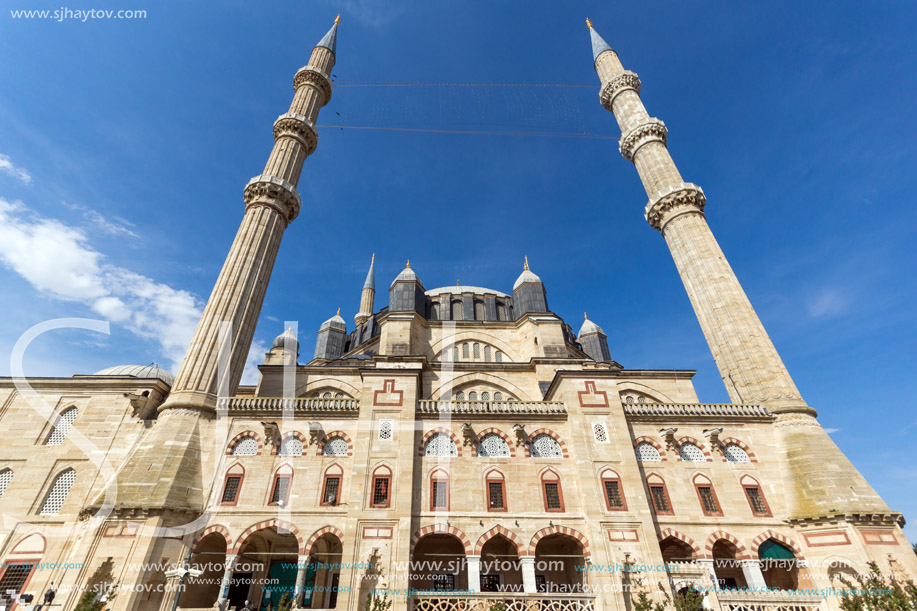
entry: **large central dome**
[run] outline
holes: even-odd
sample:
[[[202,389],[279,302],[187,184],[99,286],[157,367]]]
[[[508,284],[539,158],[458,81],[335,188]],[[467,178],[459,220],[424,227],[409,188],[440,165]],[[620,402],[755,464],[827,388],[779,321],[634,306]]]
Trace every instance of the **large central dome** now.
[[[464,285],[457,285],[455,286],[447,286],[429,290],[425,292],[426,296],[432,297],[444,294],[465,294],[472,293],[478,295],[494,295],[500,297],[508,297],[510,296],[500,291],[481,287]]]

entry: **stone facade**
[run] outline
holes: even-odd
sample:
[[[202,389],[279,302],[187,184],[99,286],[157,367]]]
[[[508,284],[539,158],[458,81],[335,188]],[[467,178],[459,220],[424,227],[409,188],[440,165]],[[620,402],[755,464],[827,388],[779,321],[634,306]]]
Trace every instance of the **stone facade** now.
[[[834,609],[839,598],[823,591],[872,562],[900,577],[917,576],[917,561],[901,529],[904,519],[885,504],[827,436],[798,392],[704,220],[704,192],[681,178],[666,149],[667,128],[643,109],[637,75],[624,69],[613,50],[590,28],[603,105],[614,113],[622,129],[621,154],[634,163],[650,197],[646,218],[666,239],[734,403],[700,404],[688,370],[633,370],[616,363],[602,327],[587,319],[577,333],[549,308],[544,283],[526,264],[511,292],[466,285],[427,290],[410,264],[390,283],[388,305],[376,309],[374,267],[370,265],[351,332],[339,313],[321,325],[313,358],[304,365],[294,331],[281,333],[264,359],[257,387],[237,386],[283,229],[299,214],[298,177],[304,161],[317,145],[313,122],[330,97],[337,29],[335,24],[294,79],[294,102],[273,126],[276,143],[264,172],[246,186],[243,222],[177,378],[155,368],[127,367],[72,378],[0,380],[0,420],[9,441],[0,448],[0,604],[14,605],[7,590],[40,594],[55,583],[63,609],[73,609],[83,589],[108,582],[121,586],[112,611],[170,609],[175,597],[164,571],[188,561],[203,572],[190,580],[178,603],[186,609],[275,605],[285,591],[303,608],[361,609],[373,590],[387,589],[397,611],[484,611],[500,600],[511,610],[593,611],[631,609],[629,589],[659,598],[658,582],[675,592],[686,586],[709,587],[704,602],[709,609]]]

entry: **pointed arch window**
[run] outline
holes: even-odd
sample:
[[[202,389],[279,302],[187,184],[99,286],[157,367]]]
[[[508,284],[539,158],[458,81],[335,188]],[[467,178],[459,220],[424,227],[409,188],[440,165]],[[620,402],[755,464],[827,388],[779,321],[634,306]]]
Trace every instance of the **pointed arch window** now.
[[[277,471],[274,478],[270,498],[269,505],[274,505],[287,506],[289,503],[289,499],[293,474],[293,469],[287,465],[283,465]]]
[[[558,474],[552,470],[548,470],[543,473],[541,477],[542,488],[545,511],[550,512],[564,512],[564,507],[560,478]]]
[[[60,511],[75,481],[76,473],[73,468],[69,468],[57,475],[52,484],[49,491],[42,504],[39,515],[57,515]]]
[[[229,469],[224,480],[224,485],[221,500],[221,505],[229,505],[233,506],[237,504],[241,488],[241,485],[244,478],[244,469],[241,465],[237,464]]]
[[[322,487],[322,493],[320,505],[329,506],[336,506],[340,503],[340,499],[343,477],[343,470],[339,465],[335,464],[328,467],[325,472]]]
[[[709,516],[722,516],[723,512],[720,506],[711,480],[705,476],[701,475],[697,475],[694,479],[694,486],[704,515]]]
[[[486,479],[487,505],[488,511],[495,512],[503,512],[507,510],[506,495],[505,479],[502,473],[493,469],[487,474]]]
[[[658,515],[674,515],[673,509],[664,480],[660,476],[653,474],[647,478],[647,483],[654,512]]]
[[[46,440],[45,445],[50,446],[54,446],[61,445],[66,438],[78,414],[78,409],[75,407],[70,407],[61,412],[56,422],[52,431]]]
[[[759,483],[753,477],[745,475],[740,481],[746,496],[748,502],[754,516],[759,517],[771,517],[771,511]]]
[[[447,473],[441,469],[437,469],[431,474],[430,481],[430,511],[441,510],[449,510],[450,501],[449,494],[449,478]]]
[[[370,507],[375,508],[387,508],[390,506],[391,494],[392,472],[388,467],[383,465],[377,468],[373,473],[371,491]]]
[[[607,468],[601,475],[602,486],[607,509],[610,511],[619,511],[627,509],[626,502],[620,479],[617,473]]]
[[[6,468],[0,472],[0,498],[1,500],[5,492],[12,480],[14,474],[12,469]]]

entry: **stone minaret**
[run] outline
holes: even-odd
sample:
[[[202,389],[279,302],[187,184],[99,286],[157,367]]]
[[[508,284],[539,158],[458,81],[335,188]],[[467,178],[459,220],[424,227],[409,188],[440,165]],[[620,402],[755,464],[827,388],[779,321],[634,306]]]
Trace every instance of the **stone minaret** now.
[[[373,315],[375,289],[374,282],[374,260],[375,256],[373,252],[370,266],[362,289],[361,296],[360,307],[358,312],[355,316],[355,322],[358,327],[369,319]]]
[[[201,469],[203,445],[199,430],[199,417],[210,418],[215,414],[217,394],[221,389],[233,396],[240,380],[284,230],[299,215],[301,200],[296,189],[305,159],[316,149],[318,138],[315,123],[320,110],[332,97],[330,74],[334,63],[339,16],[332,27],[312,51],[309,63],[298,71],[293,79],[294,95],[289,111],[279,116],[273,126],[274,145],[263,172],[249,181],[244,190],[245,212],[240,226],[167,399],[160,408],[159,421],[128,459],[118,475],[117,505],[126,507],[163,508],[197,511],[203,508],[204,476]],[[222,323],[228,323],[228,357],[224,380],[218,381]]]
[[[640,98],[640,80],[636,74],[624,68],[617,55],[588,22],[595,69],[601,81],[600,99],[603,106],[614,114],[622,133],[619,145],[620,153],[635,165],[649,198],[644,215],[651,226],[662,234],[667,243],[728,392],[734,403],[761,403],[775,414],[788,469],[784,470],[792,518],[867,510],[889,512],[888,508],[817,423],[814,410],[805,403],[705,220],[705,195],[699,186],[684,181],[667,150],[667,129],[661,120],[649,116]]]

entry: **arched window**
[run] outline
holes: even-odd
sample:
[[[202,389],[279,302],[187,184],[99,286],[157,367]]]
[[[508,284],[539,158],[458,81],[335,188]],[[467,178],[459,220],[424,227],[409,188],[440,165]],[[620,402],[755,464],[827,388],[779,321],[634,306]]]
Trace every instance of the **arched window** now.
[[[495,354],[495,361],[499,363],[504,361],[503,360],[503,353],[499,351],[498,350]]]
[[[370,506],[374,508],[387,508],[390,504],[392,475],[391,471],[388,467],[383,465],[377,468],[373,473],[372,480]]]
[[[320,505],[331,506],[336,506],[340,503],[341,486],[343,478],[343,470],[339,465],[335,464],[328,467],[325,472],[322,487],[322,493]]]
[[[657,515],[673,515],[674,513],[664,480],[656,474],[652,474],[647,479],[647,483],[653,508]]]
[[[490,401],[490,393],[484,390],[481,394],[481,400],[484,401]]]
[[[490,433],[483,436],[479,442],[477,448],[477,455],[481,457],[510,457],[510,450],[508,445],[502,437],[496,433]]]
[[[727,462],[744,463],[750,462],[750,459],[746,451],[738,445],[734,443],[729,443],[724,448],[724,455]]]
[[[759,483],[753,477],[745,475],[740,481],[753,514],[758,517],[767,517],[771,516],[771,511]]]
[[[13,470],[8,468],[0,471],[0,498],[2,498],[11,481],[13,477]]]
[[[552,512],[560,512],[564,511],[563,498],[560,479],[559,475],[552,470],[548,470],[543,473],[541,477],[542,488],[545,511]]]
[[[334,436],[326,441],[323,447],[323,451],[322,452],[323,456],[347,456],[349,453],[349,444],[342,436]]]
[[[531,456],[539,458],[562,458],[563,454],[562,450],[558,442],[550,434],[542,433],[534,437],[531,442]]]
[[[634,397],[632,396],[626,396],[625,399],[626,403],[631,404],[635,403],[634,402]]]
[[[506,306],[502,303],[497,303],[497,317],[498,321],[507,321],[507,313]]]
[[[293,435],[289,435],[282,440],[279,450],[279,456],[302,456],[303,452],[303,444],[300,439]]]
[[[459,350],[458,346],[453,346],[452,350],[453,354],[453,361],[458,361],[459,359]]]
[[[332,396],[331,392],[325,392],[322,394],[322,398],[331,398]]]
[[[453,354],[453,347],[446,347],[442,352],[442,360],[446,362],[455,360]]]
[[[483,301],[475,300],[474,304],[475,320],[483,321],[485,318],[485,307]]]
[[[430,511],[441,510],[449,510],[449,480],[448,475],[443,469],[437,469],[431,474],[430,481]]]
[[[288,505],[293,474],[292,468],[288,465],[282,465],[277,471],[274,478],[270,496],[269,505],[277,505],[284,506]]]
[[[247,436],[238,440],[233,447],[232,455],[237,456],[253,456],[258,454],[258,442],[253,436]]]
[[[680,445],[679,450],[679,454],[682,460],[686,462],[706,462],[706,457],[701,449],[696,445],[689,442],[685,442]]]
[[[636,447],[636,454],[638,462],[657,462],[661,461],[661,456],[658,450],[651,444],[647,442],[641,442]]]
[[[494,395],[494,401],[503,401],[504,398],[502,393],[500,392],[495,392]]]
[[[457,456],[457,449],[455,444],[450,435],[444,432],[440,432],[431,436],[426,442],[424,448],[424,456],[453,457]]]
[[[436,321],[440,320],[440,305],[438,302],[434,302],[431,306],[430,315],[430,320]]]
[[[723,514],[710,479],[702,475],[697,475],[694,479],[695,489],[703,511],[704,515],[711,516],[722,516]]]
[[[761,544],[758,549],[758,555],[762,561],[762,572],[766,586],[771,589],[794,590],[798,588],[799,568],[794,552],[788,547],[772,539],[768,539]]]
[[[69,468],[56,476],[44,501],[39,511],[39,515],[57,515],[62,507],[76,478],[76,473],[74,469]]]
[[[476,391],[470,391],[468,395],[470,401],[477,401],[478,399],[478,395]]]
[[[344,397],[343,393],[339,392],[338,392],[334,394],[334,398],[342,398]]]
[[[484,361],[487,362],[491,362],[492,358],[492,350],[490,346],[485,344],[484,349]]]
[[[458,300],[453,300],[451,305],[452,313],[452,320],[463,320],[463,306],[462,301]]]
[[[602,486],[607,509],[611,511],[626,510],[626,503],[622,486],[618,474],[607,468],[601,475]]]
[[[224,482],[223,493],[221,499],[221,505],[236,505],[238,500],[242,482],[244,478],[244,469],[241,465],[237,464],[231,467],[227,472]]]
[[[473,346],[473,358],[478,361],[481,357],[481,347],[479,343],[474,343]]]
[[[456,400],[463,401],[465,400],[465,393],[461,391],[458,391],[455,395]]]
[[[78,409],[75,407],[70,407],[62,412],[58,418],[51,433],[50,433],[44,445],[53,446],[61,445],[66,438],[72,425],[78,414]]]
[[[469,344],[466,342],[462,344],[462,358],[465,359],[469,359],[470,357],[469,348]]]
[[[502,473],[496,470],[491,470],[486,476],[487,507],[489,511],[507,511],[505,479]]]

